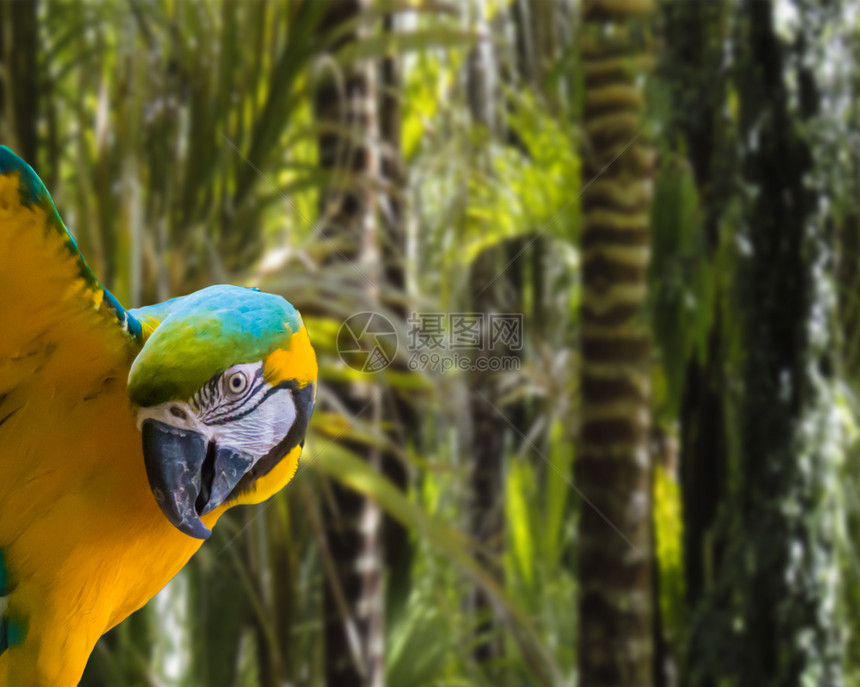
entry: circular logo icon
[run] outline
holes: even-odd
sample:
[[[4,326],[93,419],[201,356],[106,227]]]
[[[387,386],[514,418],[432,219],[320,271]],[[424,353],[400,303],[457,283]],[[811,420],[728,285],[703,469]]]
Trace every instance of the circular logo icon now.
[[[354,370],[366,373],[380,372],[388,367],[393,361],[398,349],[398,337],[394,326],[390,320],[381,314],[373,312],[362,312],[351,316],[343,322],[338,332],[336,343],[339,356],[346,365]]]

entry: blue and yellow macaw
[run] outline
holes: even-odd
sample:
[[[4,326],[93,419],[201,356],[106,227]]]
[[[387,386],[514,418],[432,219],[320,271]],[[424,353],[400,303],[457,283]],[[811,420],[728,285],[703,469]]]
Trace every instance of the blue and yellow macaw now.
[[[0,147],[0,687],[69,687],[77,685],[97,638],[145,604],[180,570],[208,536],[217,519],[232,505],[261,502],[283,488],[295,473],[315,395],[318,363],[297,309],[281,297],[235,286],[215,286],[153,306],[126,311],[94,276],[60,218],[48,192],[34,171],[6,147]]]

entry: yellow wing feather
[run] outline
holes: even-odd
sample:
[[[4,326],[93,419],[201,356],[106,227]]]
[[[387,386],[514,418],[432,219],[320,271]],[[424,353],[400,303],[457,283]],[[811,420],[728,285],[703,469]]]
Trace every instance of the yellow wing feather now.
[[[9,168],[9,150],[0,148],[0,302],[0,547],[9,575],[5,613],[24,632],[23,642],[0,653],[0,687],[75,686],[97,638],[147,601],[183,566],[201,543],[180,533],[163,517],[151,495],[146,478],[139,434],[125,390],[130,364],[139,349],[139,336],[129,332],[124,312],[93,277],[56,214],[47,192],[29,168]],[[211,527],[220,509],[203,520]]]

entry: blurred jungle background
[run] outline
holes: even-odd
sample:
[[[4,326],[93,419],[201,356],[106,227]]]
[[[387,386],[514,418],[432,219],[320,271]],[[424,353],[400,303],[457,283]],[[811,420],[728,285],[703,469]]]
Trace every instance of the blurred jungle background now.
[[[232,510],[189,566],[150,604],[100,641],[81,685],[190,687],[727,686],[860,685],[860,9],[857,0],[201,0],[63,1],[0,3],[0,138],[39,171],[93,270],[127,307],[147,304],[223,281],[280,292],[301,310],[322,364],[317,404],[299,473],[283,493],[261,507]],[[400,344],[369,372],[349,364],[336,349],[344,320],[368,311],[388,318]],[[488,347],[493,315],[523,315],[519,333]],[[451,338],[477,332],[481,343],[456,350]]]

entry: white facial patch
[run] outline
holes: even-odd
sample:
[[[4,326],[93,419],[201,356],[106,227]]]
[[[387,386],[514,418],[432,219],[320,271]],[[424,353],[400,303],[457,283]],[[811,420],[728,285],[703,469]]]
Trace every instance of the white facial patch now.
[[[219,446],[226,446],[254,455],[256,460],[264,456],[286,437],[296,417],[296,409],[290,389],[278,389],[271,392],[253,411],[242,417],[213,428],[215,431],[211,435]],[[271,390],[271,385],[265,385]]]
[[[262,373],[262,363],[234,365],[217,379],[208,383],[188,401],[171,401],[155,406],[137,409],[137,422],[139,429],[145,420],[152,419],[176,428],[195,431],[221,447],[227,447],[253,456],[254,463],[267,454],[287,436],[298,414],[291,391],[286,388],[276,388],[264,381]]]

